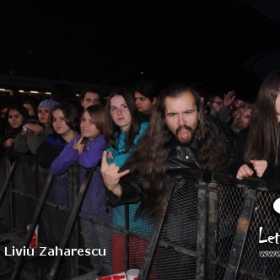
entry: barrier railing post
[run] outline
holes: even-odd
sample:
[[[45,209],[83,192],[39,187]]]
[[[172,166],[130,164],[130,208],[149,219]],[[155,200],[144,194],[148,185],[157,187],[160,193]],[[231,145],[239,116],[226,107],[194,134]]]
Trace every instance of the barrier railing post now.
[[[12,188],[11,183],[17,164],[17,161],[14,161],[11,165],[9,171],[8,170],[8,175],[1,189],[0,196],[0,204],[1,206],[4,201],[4,198],[8,190],[9,192],[8,195],[9,205],[8,203],[9,220],[8,227],[10,231],[14,228],[14,215],[13,200],[13,196],[11,188]],[[9,187],[10,187],[10,191],[9,191]]]
[[[37,206],[36,207],[34,215],[32,221],[31,225],[28,231],[25,239],[22,246],[26,246],[27,249],[29,245],[32,238],[33,233],[38,222],[41,214],[50,189],[53,178],[53,174],[49,174],[47,178],[46,184],[41,195]],[[19,273],[21,269],[23,261],[23,256],[21,255],[17,259],[15,268],[11,278],[9,279],[14,280],[16,280],[19,275]]]
[[[218,193],[217,186],[218,188],[217,182],[213,180],[208,185],[208,227],[207,232],[208,236],[207,243],[207,279],[210,280],[215,280],[216,268],[216,260],[217,256],[216,249],[217,236],[218,208]]]
[[[86,191],[89,185],[95,170],[90,170],[89,172],[82,183],[76,200],[74,204],[66,225],[62,240],[59,246],[60,249],[64,250],[72,232],[75,222],[80,210],[80,207],[86,193]],[[48,280],[52,280],[55,279],[62,257],[63,256],[59,255],[57,256],[56,256],[50,271],[47,277]]]
[[[144,280],[148,279],[150,271],[152,265],[152,261],[156,252],[160,236],[161,231],[166,217],[169,203],[172,197],[173,192],[175,188],[175,184],[171,184],[171,186],[168,191],[167,195],[166,204],[165,208],[164,208],[160,219],[157,227],[153,234],[150,242],[148,247],[146,251],[147,252],[144,258],[144,264],[141,270],[140,271],[139,280]]]
[[[207,183],[203,181],[199,181],[198,186],[198,218],[197,235],[196,252],[197,250],[196,267],[196,280],[204,280],[205,278],[205,269],[206,249],[206,241],[207,219],[207,209],[208,205],[207,200],[207,194],[208,196],[207,187],[208,187]]]
[[[224,277],[224,280],[234,280],[236,279],[242,256],[243,251],[246,241],[249,228],[254,210],[256,199],[256,190],[250,189],[246,189],[245,192],[246,192],[244,204],[241,215],[238,220],[237,227],[232,246],[230,254],[229,260]]]
[[[79,168],[81,168],[77,165],[73,165],[70,169],[69,168],[68,175],[70,179],[69,181],[70,191],[69,201],[68,203],[72,206],[70,206],[71,208],[74,204],[76,199],[79,192]],[[69,243],[71,248],[78,248],[79,246],[79,233],[80,231],[78,222],[75,222],[70,239]],[[78,256],[74,256],[70,258],[69,257],[70,267],[70,276],[73,277],[77,276],[77,275],[79,268],[79,260]]]
[[[15,160],[11,166],[7,177],[2,188],[1,187],[0,198],[0,205],[1,205],[5,195],[9,187],[9,184],[12,177],[14,173],[16,166],[17,162]]]
[[[125,229],[127,233],[125,233],[125,253],[126,251],[125,260],[125,266],[127,271],[129,268],[129,259],[130,261],[129,252],[130,254],[129,247],[129,240],[130,236],[129,233],[130,229],[129,218],[130,214],[129,213],[129,206],[125,204],[124,209],[125,225]]]

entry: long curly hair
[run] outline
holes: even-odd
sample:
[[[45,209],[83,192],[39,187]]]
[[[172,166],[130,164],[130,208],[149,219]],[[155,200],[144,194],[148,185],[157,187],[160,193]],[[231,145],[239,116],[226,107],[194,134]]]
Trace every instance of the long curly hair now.
[[[174,137],[168,128],[165,122],[165,101],[167,97],[178,97],[186,92],[190,93],[194,96],[197,109],[199,113],[199,119],[198,126],[193,136],[193,141],[197,141],[198,145],[198,150],[197,159],[202,169],[209,170],[221,170],[225,167],[226,151],[223,136],[215,125],[205,119],[201,106],[199,94],[191,87],[183,85],[177,85],[168,88],[162,91],[158,99],[150,121],[150,128],[147,134],[143,139],[133,156],[122,169],[130,169],[130,173],[141,178],[142,187],[144,190],[144,197],[142,201],[142,210],[153,216],[159,214],[165,202],[165,187],[163,179],[167,170],[168,164],[168,158],[170,151],[170,142]]]

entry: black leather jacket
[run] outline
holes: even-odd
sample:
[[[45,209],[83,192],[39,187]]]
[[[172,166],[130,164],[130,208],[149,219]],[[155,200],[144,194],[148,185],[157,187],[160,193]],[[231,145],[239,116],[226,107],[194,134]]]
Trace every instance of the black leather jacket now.
[[[175,142],[171,144],[171,148],[168,159],[167,163],[166,178],[169,177],[173,182],[176,178],[176,181],[181,180],[184,178],[189,180],[194,179],[201,175],[201,171],[200,166],[196,158],[195,153],[194,145],[190,146],[186,145],[181,145]],[[108,194],[109,198],[109,202],[113,207],[124,204],[135,203],[143,199],[143,191],[142,187],[144,183],[144,179],[137,175],[132,173],[131,173],[124,177],[123,177],[120,183],[122,187],[122,196],[123,197],[119,198],[110,192]]]

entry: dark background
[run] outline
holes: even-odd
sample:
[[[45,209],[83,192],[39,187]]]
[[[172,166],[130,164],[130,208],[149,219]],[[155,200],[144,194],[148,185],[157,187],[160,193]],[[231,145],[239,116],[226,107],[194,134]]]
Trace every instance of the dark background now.
[[[185,1],[181,4],[171,1],[166,4],[159,2],[155,5],[138,2],[127,4],[104,2],[103,8],[93,2],[88,6],[82,1],[52,6],[48,3],[29,3],[13,4],[9,7],[1,10],[1,24],[0,75],[19,76],[32,78],[112,85],[127,83],[143,77],[164,82],[182,81],[195,83],[214,92],[222,92],[235,88],[241,95],[249,97],[254,96],[261,79],[270,71],[278,68],[280,62],[279,41],[280,19],[278,15],[280,10],[280,1],[238,1],[199,1]]]

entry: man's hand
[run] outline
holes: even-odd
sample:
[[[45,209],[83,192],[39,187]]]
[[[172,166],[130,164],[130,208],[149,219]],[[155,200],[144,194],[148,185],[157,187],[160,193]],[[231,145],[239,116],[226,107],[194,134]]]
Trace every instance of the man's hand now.
[[[122,192],[121,186],[120,186],[119,182],[122,177],[126,175],[131,171],[129,170],[125,170],[121,172],[119,172],[119,167],[114,164],[115,163],[109,164],[107,161],[108,154],[105,150],[103,153],[101,167],[101,172],[104,182],[105,185],[108,190],[112,192],[119,197],[121,196]]]

